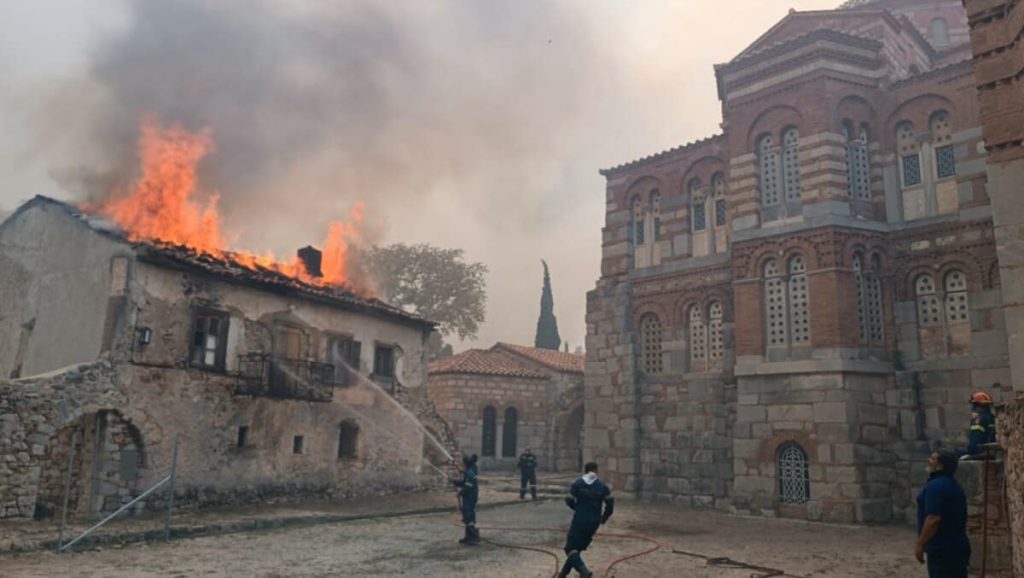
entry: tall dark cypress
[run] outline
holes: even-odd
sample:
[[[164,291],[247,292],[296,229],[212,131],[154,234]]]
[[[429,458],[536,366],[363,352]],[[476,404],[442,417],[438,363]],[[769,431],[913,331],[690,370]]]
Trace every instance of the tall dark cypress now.
[[[535,347],[558,351],[562,342],[558,331],[557,322],[553,309],[553,297],[548,266],[546,262],[542,260],[544,271],[540,311],[536,332]]]

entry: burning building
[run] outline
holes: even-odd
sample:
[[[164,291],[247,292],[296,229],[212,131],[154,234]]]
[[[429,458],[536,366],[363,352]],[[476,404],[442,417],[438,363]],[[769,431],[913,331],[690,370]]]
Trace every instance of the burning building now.
[[[309,247],[300,252],[305,274],[296,276],[228,252],[211,253],[177,244],[135,238],[106,218],[87,215],[74,206],[39,196],[22,206],[0,225],[0,377],[0,517],[46,516],[58,509],[69,464],[71,469],[70,512],[86,515],[112,510],[169,472],[175,438],[179,440],[178,497],[199,505],[264,500],[272,497],[357,495],[409,489],[430,481],[422,453],[429,440],[420,422],[412,418],[396,403],[425,389],[424,341],[435,324],[370,297],[317,281],[324,273],[321,253]]]

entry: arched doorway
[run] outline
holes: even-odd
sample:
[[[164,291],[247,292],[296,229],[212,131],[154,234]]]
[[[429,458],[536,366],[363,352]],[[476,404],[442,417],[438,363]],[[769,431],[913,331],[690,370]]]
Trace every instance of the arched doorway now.
[[[564,422],[557,440],[558,446],[556,450],[558,471],[582,472],[583,466],[583,436],[584,406],[580,404],[570,411]]]

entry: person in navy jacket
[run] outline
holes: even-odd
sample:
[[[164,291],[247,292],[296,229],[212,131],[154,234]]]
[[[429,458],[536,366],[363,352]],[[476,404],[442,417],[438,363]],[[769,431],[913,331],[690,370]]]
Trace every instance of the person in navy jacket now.
[[[927,560],[928,578],[968,578],[968,568],[971,550],[966,530],[967,508],[966,498],[963,489],[954,477],[959,461],[957,453],[947,450],[941,450],[931,455],[928,462],[930,473],[929,479],[917,497],[917,524],[919,536],[915,548],[915,558],[923,564]]]
[[[480,541],[480,534],[476,524],[476,510],[479,494],[478,472],[476,463],[478,457],[475,454],[463,457],[463,473],[462,478],[453,482],[455,486],[459,488],[459,495],[461,499],[461,506],[463,522],[465,526],[465,535],[459,542],[466,545],[478,545]]]
[[[565,500],[567,504],[574,512],[564,549],[567,558],[559,574],[559,578],[566,578],[574,568],[582,578],[591,578],[593,574],[582,561],[581,552],[587,549],[600,526],[612,516],[614,509],[614,501],[611,489],[597,477],[598,464],[589,461],[584,468],[584,475],[573,483]]]

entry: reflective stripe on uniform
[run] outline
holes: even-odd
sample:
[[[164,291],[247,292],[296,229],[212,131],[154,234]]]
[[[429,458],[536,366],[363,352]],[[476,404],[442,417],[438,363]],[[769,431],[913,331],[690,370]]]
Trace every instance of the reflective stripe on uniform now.
[[[983,432],[987,430],[986,429],[985,426],[981,425],[972,425],[970,429],[972,430],[970,431],[979,431]]]

